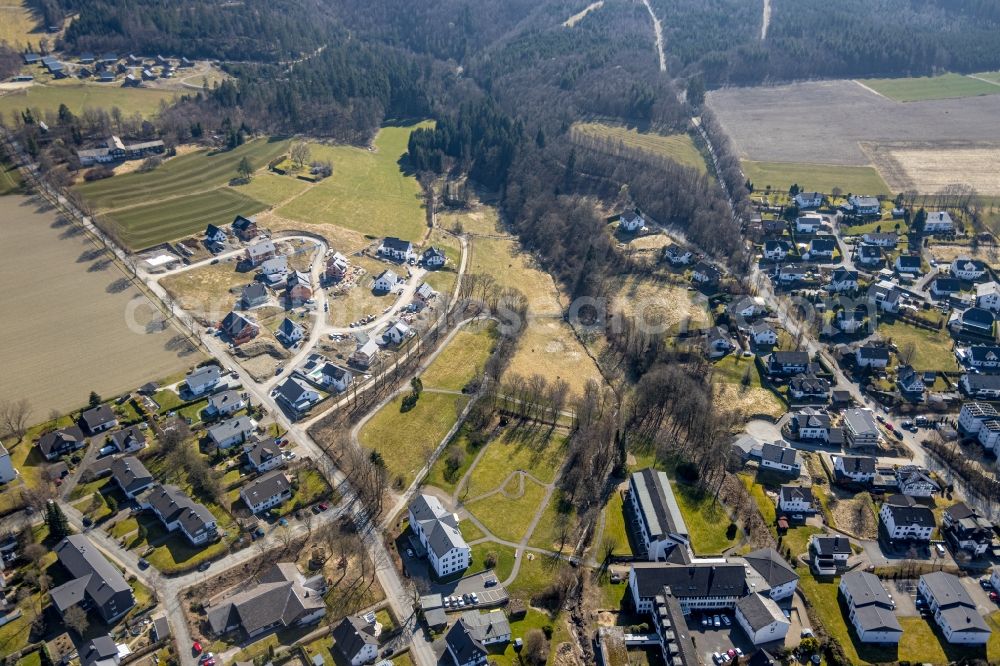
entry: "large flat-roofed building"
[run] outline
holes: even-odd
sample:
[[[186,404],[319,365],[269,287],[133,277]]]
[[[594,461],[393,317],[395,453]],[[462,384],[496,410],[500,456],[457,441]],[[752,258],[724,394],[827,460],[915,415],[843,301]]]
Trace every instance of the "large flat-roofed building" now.
[[[679,545],[685,549],[689,548],[689,533],[673,493],[669,480],[664,472],[647,468],[631,474],[629,481],[628,501],[644,547],[646,559],[653,561],[665,561],[669,552]]]
[[[707,560],[688,564],[679,564],[644,562],[635,562],[630,570],[628,583],[632,602],[638,613],[649,613],[654,608],[656,596],[660,594],[664,587],[669,587],[677,598],[684,612],[732,608],[747,593],[747,572],[743,563],[731,563],[724,560]]]

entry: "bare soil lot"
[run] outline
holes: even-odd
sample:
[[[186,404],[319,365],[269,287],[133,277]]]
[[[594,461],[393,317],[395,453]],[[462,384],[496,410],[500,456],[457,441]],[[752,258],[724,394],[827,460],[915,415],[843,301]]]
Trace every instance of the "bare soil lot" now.
[[[901,147],[877,145],[868,150],[880,172],[894,191],[914,190],[924,193],[935,193],[953,184],[969,185],[982,194],[1000,194],[1000,147],[993,145],[976,146],[972,145],[950,146],[946,145],[906,146]]]
[[[744,159],[766,162],[793,162],[853,166],[864,166],[873,163],[872,150],[866,151],[862,144],[892,144],[887,149],[894,151],[915,147],[925,150],[946,146],[949,151],[959,149],[980,149],[997,154],[996,118],[1000,116],[1000,95],[955,99],[926,100],[903,103],[886,98],[852,80],[801,83],[774,87],[730,88],[710,92],[706,98]],[[985,178],[980,172],[988,170],[989,166],[951,158],[951,177],[947,183],[974,181]],[[935,171],[931,166],[914,170],[915,157],[904,155],[902,163],[911,167],[915,184],[935,187],[930,175],[922,171]],[[883,172],[883,176],[896,190],[895,183],[901,183],[894,174]],[[875,163],[881,170],[886,165]]]
[[[0,196],[0,219],[2,223],[0,256],[7,282],[0,298],[0,338],[5,342],[0,347],[0,399],[27,398],[32,404],[34,420],[42,420],[52,409],[65,412],[84,404],[91,389],[105,396],[123,392],[148,381],[161,378],[198,363],[203,357],[190,349],[174,329],[159,324],[159,316],[115,265],[98,256],[93,245],[75,228],[58,220],[53,211],[40,210],[34,201],[24,197]],[[140,305],[133,314],[137,326],[130,327],[127,322],[132,303]]]

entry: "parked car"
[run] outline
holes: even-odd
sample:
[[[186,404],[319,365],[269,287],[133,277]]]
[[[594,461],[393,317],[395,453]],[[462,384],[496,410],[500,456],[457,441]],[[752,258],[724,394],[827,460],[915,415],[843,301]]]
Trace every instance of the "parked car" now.
[[[112,445],[108,445],[101,448],[98,453],[98,457],[104,457],[112,454],[117,451],[116,447]]]
[[[329,507],[328,503],[322,502],[318,505],[321,511],[326,511]]]
[[[715,615],[713,618],[713,624],[714,628],[720,628],[721,626],[721,619],[719,615]]]
[[[978,581],[983,589],[988,591],[993,589],[992,583],[990,578],[983,578]]]
[[[211,562],[210,561],[206,561],[201,563],[198,567],[198,571],[203,571],[201,572],[208,570],[211,564]]]
[[[935,544],[935,549],[940,557],[944,557],[946,555],[946,551],[943,545],[944,544],[937,543],[939,544]]]
[[[414,557],[414,552],[412,548],[407,548],[405,552],[408,557]]]
[[[714,652],[712,656],[713,662],[717,664],[721,664],[723,663],[723,659],[722,655],[718,652]]]
[[[727,615],[722,615],[721,619],[724,625],[724,626],[729,627],[732,625],[731,621]]]
[[[487,579],[484,583],[484,587],[488,587],[487,588],[496,586],[499,582],[494,578],[490,578],[492,579]]]

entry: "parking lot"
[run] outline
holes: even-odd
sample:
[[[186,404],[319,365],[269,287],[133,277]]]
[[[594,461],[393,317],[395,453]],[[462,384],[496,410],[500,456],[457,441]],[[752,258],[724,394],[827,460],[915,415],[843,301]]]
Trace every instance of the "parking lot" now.
[[[478,607],[491,607],[499,605],[507,601],[509,597],[505,588],[500,584],[492,570],[470,575],[457,580],[441,583],[434,580],[431,574],[429,565],[419,544],[415,539],[401,539],[400,544],[404,546],[400,553],[406,575],[414,581],[422,594],[440,594],[444,597],[452,596],[461,597],[475,593],[478,598]],[[469,609],[469,604],[461,607],[444,608],[449,612]],[[488,581],[498,581],[494,584],[487,584]]]
[[[718,664],[713,658],[714,653],[726,654],[728,650],[739,648],[745,655],[752,654],[755,649],[744,632],[735,621],[732,611],[712,611],[710,616],[720,615],[720,624],[723,617],[727,617],[732,624],[728,628],[723,624],[719,628],[702,626],[702,619],[707,614],[699,612],[692,612],[688,619],[689,632],[701,657],[704,664]]]

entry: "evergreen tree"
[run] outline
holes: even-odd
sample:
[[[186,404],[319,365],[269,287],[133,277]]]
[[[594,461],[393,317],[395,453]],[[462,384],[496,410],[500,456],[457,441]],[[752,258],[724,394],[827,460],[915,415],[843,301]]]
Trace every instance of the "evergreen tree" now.
[[[94,391],[90,391],[88,402],[90,408],[98,407],[102,402],[100,395]]]
[[[56,501],[50,500],[47,507],[46,523],[49,529],[50,536],[56,540],[60,540],[71,534],[70,526],[66,517],[61,508]]]

